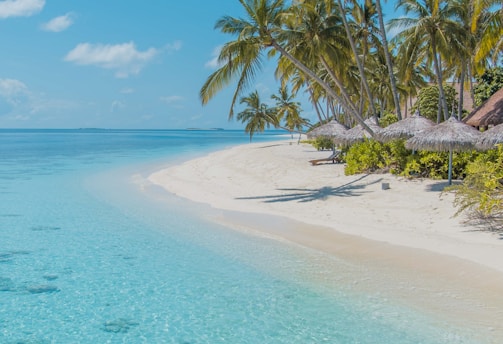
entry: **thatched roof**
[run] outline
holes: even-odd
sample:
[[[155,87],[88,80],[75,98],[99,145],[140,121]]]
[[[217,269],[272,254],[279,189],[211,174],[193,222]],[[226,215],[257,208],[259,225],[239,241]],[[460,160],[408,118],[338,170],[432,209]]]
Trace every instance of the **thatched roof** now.
[[[417,134],[406,141],[406,147],[409,149],[437,151],[458,151],[474,149],[477,141],[481,134],[478,130],[457,120],[454,116],[453,116],[446,121],[436,125]]]
[[[364,141],[365,138],[371,138],[372,136],[359,124],[354,127],[348,130],[342,135],[333,139],[337,143],[345,145],[350,145],[354,143]],[[372,116],[363,122],[377,135],[382,129],[377,123],[376,119]]]
[[[412,137],[423,130],[433,127],[435,124],[434,122],[422,116],[418,113],[416,113],[409,117],[405,118],[386,127],[381,130],[377,136],[380,141],[386,142],[394,139],[407,138]]]
[[[309,139],[321,136],[325,136],[330,137],[338,136],[347,131],[349,129],[348,128],[337,121],[335,120],[331,120],[331,121],[318,127],[307,133],[307,138]]]
[[[470,115],[463,121],[467,124],[475,127],[488,126],[495,126],[503,122],[503,88],[494,94],[485,102],[480,106],[470,113]]]
[[[499,124],[499,125],[493,127],[486,131],[481,134],[479,139],[477,142],[477,148],[482,149],[490,149],[494,148],[494,145],[498,144],[503,143],[503,124]]]

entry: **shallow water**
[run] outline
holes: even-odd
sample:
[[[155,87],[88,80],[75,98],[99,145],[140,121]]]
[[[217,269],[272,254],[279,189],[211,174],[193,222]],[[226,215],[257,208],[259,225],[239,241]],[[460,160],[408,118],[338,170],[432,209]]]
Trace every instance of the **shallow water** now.
[[[375,294],[363,295],[330,275],[330,284],[305,279],[314,269],[320,277],[328,258],[333,265],[345,265],[341,271],[352,271],[351,263],[265,238],[228,230],[199,216],[202,208],[152,190],[143,191],[142,179],[152,166],[178,161],[231,145],[248,142],[242,132],[226,131],[202,131],[0,130],[0,343],[473,343],[466,331],[438,321]],[[258,140],[285,139],[279,135],[257,136]]]

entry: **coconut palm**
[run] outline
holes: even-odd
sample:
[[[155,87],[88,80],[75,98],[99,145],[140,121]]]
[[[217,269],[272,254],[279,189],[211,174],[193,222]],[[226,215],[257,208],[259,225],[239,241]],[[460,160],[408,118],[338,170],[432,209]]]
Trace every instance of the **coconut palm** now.
[[[349,42],[359,71],[360,77],[361,77],[365,92],[368,98],[371,111],[374,116],[377,116],[377,111],[373,101],[374,99],[367,80],[365,72],[364,66],[360,58],[360,55],[356,45],[350,25],[346,16],[346,9],[342,1],[343,0],[337,0],[337,4],[339,5],[339,10],[342,14],[341,17],[347,36]],[[331,3],[333,1],[327,1]]]
[[[455,19],[456,13],[454,7],[448,0],[398,0],[396,7],[404,10],[405,15],[410,16],[395,19],[390,21],[390,26],[405,28],[400,34],[406,37],[408,41],[421,41],[431,54],[440,94],[440,107],[443,114],[444,120],[448,120],[449,114],[443,86],[443,72],[442,74],[440,51],[447,51],[452,38],[458,34],[460,30],[458,23]]]
[[[246,123],[245,130],[250,136],[250,141],[252,140],[252,136],[257,132],[263,132],[267,126],[268,129],[271,125],[275,127],[279,127],[279,121],[276,115],[276,109],[269,107],[264,103],[261,102],[258,92],[256,90],[247,96],[240,99],[240,104],[246,104],[246,108],[237,114],[237,119],[243,123]]]
[[[425,78],[432,78],[434,77],[428,67],[424,62],[426,58],[424,49],[422,49],[420,44],[410,40],[406,41],[404,37],[400,36],[395,36],[391,42],[397,51],[396,58],[397,76],[400,81],[401,89],[404,93],[405,101],[405,117],[408,117],[408,108],[413,106],[413,98],[417,96],[419,90],[427,85]]]
[[[376,0],[376,9],[378,14],[379,24],[379,31],[382,39],[382,43],[387,67],[390,80],[391,89],[393,96],[394,103],[398,120],[402,119],[400,103],[396,81],[394,73],[393,63],[391,58],[391,54],[389,50],[388,42],[381,5],[380,0]]]
[[[366,71],[369,71],[368,64],[371,53],[371,51],[379,50],[381,46],[380,39],[377,33],[376,12],[374,4],[371,0],[366,0],[360,4],[356,1],[353,2],[351,14],[351,23],[352,35],[358,43],[358,47],[361,53],[361,61]],[[364,79],[360,77],[360,103],[359,110],[363,112],[363,108],[365,97],[361,96],[364,94]],[[371,84],[370,86],[371,81],[367,79],[372,93],[374,96],[375,94]]]
[[[477,62],[475,58],[477,51],[479,42],[481,42],[484,35],[485,28],[487,28],[492,17],[489,11],[488,5],[494,5],[494,1],[480,0],[458,0],[452,4],[456,12],[461,30],[459,34],[452,43],[456,53],[452,55],[450,63],[455,69],[455,73],[459,80],[460,88],[458,92],[460,98],[458,110],[458,119],[461,119],[464,101],[463,96],[466,79],[469,83],[473,102],[473,84],[471,81],[473,78],[473,71],[484,71],[487,67],[487,57]]]
[[[348,83],[344,79],[347,74],[346,63],[332,63],[332,61],[347,61],[351,59],[349,54],[346,36],[341,25],[340,15],[333,11],[333,6],[327,6],[325,1],[305,0],[291,7],[289,12],[285,19],[285,29],[282,36],[288,48],[288,52],[300,60],[311,70],[315,72],[319,78],[329,85],[332,90],[338,94],[338,101],[343,102],[345,106],[354,112],[358,112],[350,96],[353,92],[347,89]],[[291,60],[286,57],[282,59],[282,65],[287,64],[294,65]]]
[[[493,62],[495,65],[497,59],[503,52],[503,3],[499,0],[474,0],[474,18],[480,17],[482,13],[486,13],[482,16],[484,17],[484,22],[482,26],[482,35],[479,41],[475,58],[476,63],[483,61],[488,57],[492,57]]]
[[[286,11],[282,0],[239,0],[247,15],[247,19],[225,16],[218,20],[215,27],[223,32],[237,36],[236,40],[226,43],[221,50],[218,59],[221,67],[211,74],[203,85],[200,91],[200,97],[204,105],[237,76],[237,84],[231,104],[229,118],[233,118],[233,110],[236,100],[253,80],[262,65],[264,55],[268,50],[268,56],[273,56],[277,53],[287,59],[307,77],[323,87],[327,94],[339,101],[354,118],[365,126],[363,118],[357,113],[323,80],[298,58],[288,52],[282,45],[287,43],[288,35],[284,35],[282,31]]]
[[[295,94],[289,93],[287,85],[279,88],[279,94],[274,94],[270,97],[277,102],[275,108],[277,121],[280,122],[284,119],[285,123],[282,127],[292,133],[295,131],[302,133],[303,127],[310,122],[299,115],[301,111],[299,102],[294,101]]]
[[[250,84],[262,67],[265,52],[271,45],[275,31],[281,26],[280,15],[284,10],[284,5],[282,0],[271,1],[267,0],[239,0],[247,14],[247,19],[236,18],[229,16],[224,16],[216,22],[215,27],[225,33],[237,36],[237,39],[226,43],[221,49],[218,60],[221,67],[211,74],[201,88],[200,95],[203,105],[205,104],[232,81],[236,77],[238,78],[236,88],[231,103],[229,115],[229,119],[232,119],[235,104],[238,98]]]

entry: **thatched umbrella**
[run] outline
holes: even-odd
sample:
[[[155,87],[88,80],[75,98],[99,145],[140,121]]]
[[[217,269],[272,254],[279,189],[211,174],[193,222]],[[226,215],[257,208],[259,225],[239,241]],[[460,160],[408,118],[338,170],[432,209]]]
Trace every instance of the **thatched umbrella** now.
[[[361,142],[368,138],[372,137],[368,131],[364,129],[362,125],[359,124],[354,127],[348,130],[342,135],[338,137],[334,138],[335,142],[341,144],[346,145],[350,145],[357,142]],[[366,119],[364,123],[374,132],[377,136],[382,129],[378,124],[375,118],[371,116],[371,118]]]
[[[464,121],[467,124],[476,127],[481,127],[496,126],[499,124],[503,123],[503,88],[502,88],[491,96],[491,97],[473,111],[467,117]]]
[[[331,121],[318,127],[307,133],[307,138],[310,139],[315,138],[321,136],[331,137],[335,137],[340,135],[348,130],[348,128],[342,124],[335,120],[331,120]]]
[[[448,180],[449,185],[452,184],[452,157],[453,151],[461,151],[474,149],[477,141],[480,136],[480,132],[476,129],[459,121],[453,116],[448,119],[448,120],[421,132],[406,141],[406,146],[408,149],[438,151],[449,151]]]
[[[378,139],[383,142],[387,142],[396,139],[406,139],[412,137],[423,130],[428,129],[434,126],[436,124],[434,122],[420,115],[418,111],[415,114],[409,117],[405,118],[386,127],[381,130],[377,136]]]
[[[476,144],[477,148],[482,149],[492,149],[497,144],[503,143],[503,123],[493,127],[482,133],[479,138]]]

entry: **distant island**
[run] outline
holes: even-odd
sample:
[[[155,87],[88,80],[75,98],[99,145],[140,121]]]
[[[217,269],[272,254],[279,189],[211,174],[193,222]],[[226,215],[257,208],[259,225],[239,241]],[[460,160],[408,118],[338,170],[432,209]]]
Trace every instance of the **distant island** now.
[[[207,130],[220,131],[225,129],[221,128],[186,128],[186,130],[198,131],[198,130],[202,131],[203,130]]]

